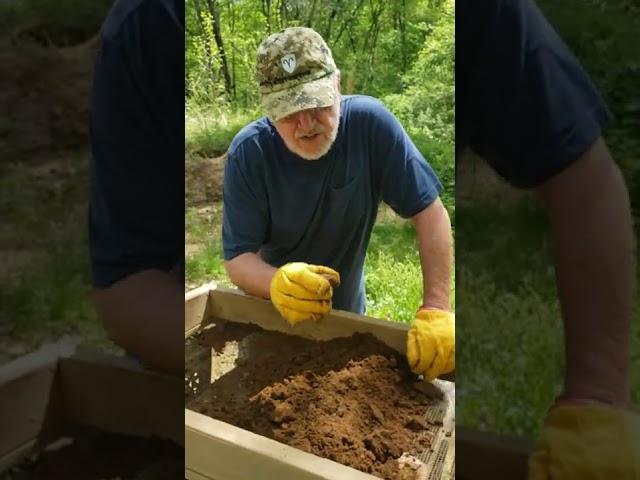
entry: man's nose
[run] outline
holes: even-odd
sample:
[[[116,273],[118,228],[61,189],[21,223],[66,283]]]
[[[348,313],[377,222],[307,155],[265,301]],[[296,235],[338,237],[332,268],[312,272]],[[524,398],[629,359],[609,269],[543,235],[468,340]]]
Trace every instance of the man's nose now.
[[[300,129],[306,132],[312,130],[315,124],[315,120],[313,116],[309,110],[299,112],[298,121],[298,125]]]

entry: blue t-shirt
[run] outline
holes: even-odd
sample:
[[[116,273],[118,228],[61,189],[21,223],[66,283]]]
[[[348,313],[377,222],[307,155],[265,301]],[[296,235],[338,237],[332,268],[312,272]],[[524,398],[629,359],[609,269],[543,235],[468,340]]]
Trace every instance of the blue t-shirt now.
[[[101,45],[95,65],[91,100],[90,125],[91,162],[89,222],[90,252],[94,286],[107,287],[126,276],[145,269],[169,270],[184,261],[184,3],[180,0],[116,0],[102,28]]]
[[[307,161],[289,151],[272,124],[266,117],[251,123],[239,132],[230,146],[224,175],[223,196],[224,209],[223,232],[224,258],[228,260],[247,252],[259,253],[262,259],[276,268],[288,262],[299,261],[332,267],[341,274],[341,286],[334,290],[333,307],[358,313],[366,311],[363,269],[366,251],[380,201],[385,201],[400,217],[409,218],[420,212],[436,199],[442,187],[434,172],[412,142],[398,121],[378,100],[364,96],[346,96],[342,98],[339,128],[335,142],[328,153],[316,161]]]
[[[535,187],[567,167],[591,146],[611,120],[611,116],[602,98],[577,60],[531,0],[460,0],[456,7],[456,148],[469,147],[488,161],[495,170],[512,184],[522,187]]]

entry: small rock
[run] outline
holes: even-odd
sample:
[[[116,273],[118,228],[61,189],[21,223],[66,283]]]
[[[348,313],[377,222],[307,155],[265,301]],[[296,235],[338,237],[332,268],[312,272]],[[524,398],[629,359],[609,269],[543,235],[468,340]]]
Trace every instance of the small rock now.
[[[283,402],[276,405],[273,414],[273,421],[279,424],[284,422],[291,421],[295,419],[295,414],[291,405],[287,402]]]
[[[372,404],[370,406],[372,413],[373,417],[381,424],[385,423],[384,422],[384,416],[378,407]]]
[[[413,389],[423,394],[432,399],[444,399],[444,392],[432,383],[428,382],[420,381],[421,382],[416,382],[412,384]]]
[[[418,431],[427,429],[428,425],[424,419],[417,417],[412,417],[405,423],[405,427],[413,431]]]
[[[359,385],[359,383],[358,379],[354,376],[349,376],[345,381],[347,387],[353,390],[357,389]]]
[[[364,442],[365,448],[370,451],[374,455],[376,459],[382,463],[386,462],[389,456],[388,445],[375,436],[370,436],[366,438],[365,437]]]
[[[346,436],[343,436],[341,440],[343,445],[348,446],[352,446],[354,442],[353,441],[352,439]]]

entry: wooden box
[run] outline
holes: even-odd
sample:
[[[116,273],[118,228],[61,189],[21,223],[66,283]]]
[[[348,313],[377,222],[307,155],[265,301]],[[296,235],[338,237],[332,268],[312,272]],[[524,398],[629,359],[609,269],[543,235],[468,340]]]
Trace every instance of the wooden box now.
[[[66,342],[52,344],[0,367],[0,474],[26,456],[35,452],[64,435],[67,429],[74,426],[94,427],[106,432],[145,436],[158,436],[184,446],[182,419],[176,414],[183,410],[184,400],[179,378],[160,375],[143,370],[127,358],[105,354],[82,348]]]
[[[190,480],[245,480],[251,478],[269,479],[324,480],[373,480],[377,477],[297,449],[185,408],[185,477]],[[209,284],[185,294],[185,339],[217,319],[245,323],[254,323],[267,330],[273,330],[317,340],[325,340],[342,336],[349,336],[356,332],[370,333],[397,351],[405,353],[407,325],[388,322],[343,311],[334,311],[320,322],[303,322],[293,327],[283,320],[269,301],[248,296],[238,291],[218,287],[214,284]],[[425,463],[416,473],[416,480],[452,478],[454,455],[454,384],[449,381],[437,380],[447,395],[437,408],[442,416],[443,424],[435,434],[432,451],[424,452],[420,459]],[[200,378],[208,378],[208,372],[200,372]]]

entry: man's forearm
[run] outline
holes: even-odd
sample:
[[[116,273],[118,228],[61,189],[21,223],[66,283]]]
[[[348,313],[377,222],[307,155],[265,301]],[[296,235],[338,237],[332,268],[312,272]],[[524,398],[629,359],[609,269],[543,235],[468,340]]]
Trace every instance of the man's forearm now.
[[[566,365],[565,394],[569,396],[622,404],[628,400],[628,366],[630,321],[635,269],[634,246],[628,194],[621,173],[612,161],[604,143],[600,139],[588,152],[565,171],[550,180],[538,190],[548,210],[555,256],[557,285],[563,314],[565,331]]]
[[[423,279],[423,306],[446,310],[450,310],[450,290],[451,272],[453,260],[453,243],[450,220],[446,209],[439,198],[411,219],[416,229]]]
[[[267,299],[270,298],[270,287],[271,281],[277,269],[263,261],[256,253],[244,253],[228,261],[224,264],[231,281],[239,288],[249,294]]]
[[[176,272],[167,272],[159,270],[145,270],[131,275],[117,282],[108,288],[94,290],[93,299],[99,316],[112,340],[147,366],[166,373],[181,375],[184,371],[184,288]]]

